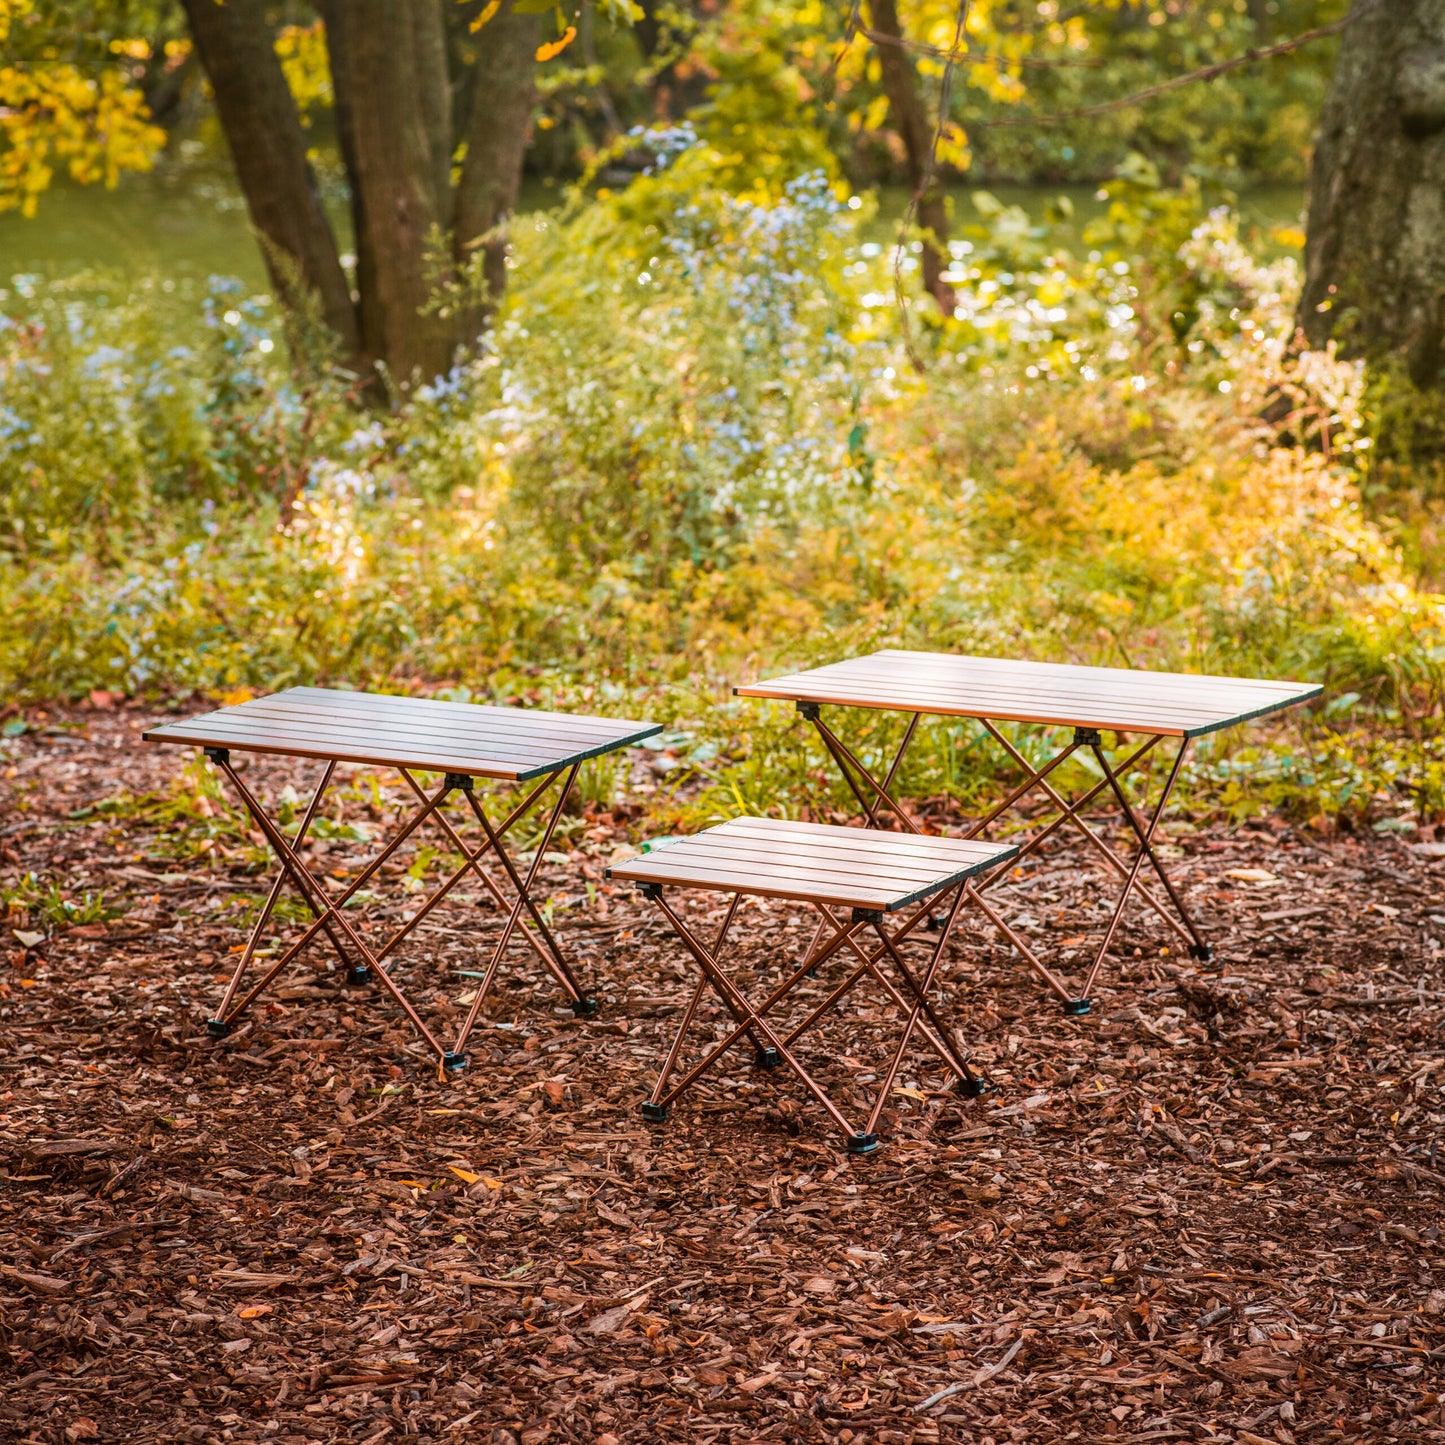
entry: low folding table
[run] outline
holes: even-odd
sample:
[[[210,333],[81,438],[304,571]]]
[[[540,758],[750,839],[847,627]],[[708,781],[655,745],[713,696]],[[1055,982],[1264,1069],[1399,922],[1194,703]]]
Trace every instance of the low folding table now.
[[[738,696],[790,700],[817,731],[874,828],[889,811],[906,832],[919,831],[891,792],[899,767],[923,715],[975,718],[1027,776],[963,835],[974,839],[1028,793],[1039,789],[1060,811],[1024,844],[1018,858],[1034,853],[1065,822],[1074,826],[1124,883],[1080,993],[1074,994],[980,897],[981,906],[1073,1016],[1089,1013],[1091,992],[1131,895],[1138,895],[1178,935],[1195,958],[1208,959],[1211,951],[1158,858],[1152,842],[1192,739],[1310,701],[1323,691],[1317,684],[1065,665],[890,649],[796,674],[733,689]],[[897,750],[880,780],[821,716],[824,705],[900,711],[911,715]],[[1163,788],[1147,818],[1127,798],[1120,781],[1165,739],[1180,739]],[[1131,863],[1122,858],[1080,814],[1106,787],[1121,810],[1137,846]],[[1072,728],[1072,740],[1037,767],[996,726],[1006,721]],[[1048,778],[1079,749],[1089,750],[1101,778],[1073,800],[1066,800]],[[1104,732],[1142,737],[1122,760],[1112,763],[1104,750]],[[1168,904],[1139,878],[1146,860],[1167,895]],[[1006,876],[1001,869],[979,885],[980,892]]]
[[[646,722],[305,687],[301,687],[146,731],[145,741],[196,746],[226,775],[279,861],[278,872],[208,1031],[216,1038],[227,1036],[238,1018],[323,931],[355,984],[377,980],[406,1014],[447,1071],[464,1068],[466,1044],[510,941],[519,932],[561,986],[575,1013],[587,1017],[595,1010],[530,892],[578,770],[583,761],[635,743],[662,730]],[[469,873],[507,914],[473,1002],[451,1050],[438,1043],[383,961]],[[334,896],[301,859],[301,849],[339,762],[397,770],[418,803],[384,847]],[[435,826],[463,860],[378,949],[363,941],[342,910],[411,835],[428,822]],[[269,816],[232,763],[233,751],[317,759],[325,765],[294,836]],[[287,881],[315,917],[238,999],[248,969]],[[501,841],[556,786],[557,792],[524,877]],[[473,788],[475,777],[533,784],[498,822],[489,818]],[[467,844],[442,809],[459,794],[484,834],[474,847]],[[429,793],[417,776],[422,772],[443,775]],[[491,853],[505,878],[500,881],[481,861]]]
[[[633,882],[656,903],[702,971],[643,1115],[649,1122],[665,1122],[669,1106],[745,1037],[753,1046],[753,1063],[764,1069],[788,1066],[844,1133],[849,1153],[865,1154],[879,1147],[878,1122],[912,1041],[918,1035],[956,1077],[960,1091],[972,1097],[987,1091],[987,1082],[971,1070],[930,999],[946,946],[964,901],[978,902],[972,878],[1018,855],[1015,846],[743,816],[608,868],[609,877]],[[900,1012],[897,1044],[880,1077],[866,1124],[854,1128],[818,1078],[796,1056],[794,1044],[866,979]],[[827,940],[784,966],[782,980],[755,1003],[723,963],[723,951],[741,899],[750,895],[812,905]],[[673,1083],[703,995],[710,985],[733,1020],[733,1026]],[[666,898],[666,889],[709,890],[732,894],[724,919],[710,946]],[[803,997],[789,1022],[775,1024],[770,1017],[836,955],[846,950],[851,966],[835,984],[815,1003]],[[921,971],[907,963],[899,947],[940,903],[947,909],[944,926]],[[884,922],[912,905],[912,911],[887,928]],[[865,948],[860,939],[870,931],[878,943]]]

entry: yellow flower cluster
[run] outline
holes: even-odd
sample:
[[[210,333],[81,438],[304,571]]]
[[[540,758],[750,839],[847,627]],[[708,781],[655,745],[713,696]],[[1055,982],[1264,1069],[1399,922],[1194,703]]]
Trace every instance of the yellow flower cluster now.
[[[319,20],[308,26],[290,25],[281,28],[275,39],[275,49],[304,126],[309,126],[312,112],[330,107],[333,101],[332,83],[329,54],[323,24]]]
[[[0,66],[0,212],[17,208],[26,216],[34,216],[40,195],[51,183],[57,166],[63,165],[76,183],[115,186],[122,171],[148,171],[165,140],[164,131],[151,123],[143,98],[118,71],[105,71],[92,79],[69,64]],[[26,9],[28,0],[0,0],[0,39],[12,20]]]
[[[31,12],[31,0],[0,0],[0,42],[6,41],[13,21]]]

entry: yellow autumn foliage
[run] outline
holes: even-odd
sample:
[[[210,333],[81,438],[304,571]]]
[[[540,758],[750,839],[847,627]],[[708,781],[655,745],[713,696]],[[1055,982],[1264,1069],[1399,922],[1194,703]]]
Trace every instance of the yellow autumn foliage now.
[[[329,55],[323,23],[319,20],[308,26],[290,25],[282,27],[277,34],[274,47],[304,126],[310,124],[311,111],[328,108],[332,103],[333,94]]]
[[[0,41],[7,40],[13,21],[31,12],[30,0],[0,0]]]
[[[70,64],[0,65],[0,212],[18,208],[24,216],[34,216],[40,196],[62,166],[76,183],[115,186],[122,171],[148,171],[165,141],[164,131],[151,123],[143,98],[118,71],[107,70],[92,79]],[[0,37],[25,7],[25,0],[0,0]]]

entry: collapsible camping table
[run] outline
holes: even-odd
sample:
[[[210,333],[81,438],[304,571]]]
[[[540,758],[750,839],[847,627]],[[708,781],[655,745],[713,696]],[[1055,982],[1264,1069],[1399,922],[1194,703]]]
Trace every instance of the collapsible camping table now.
[[[874,828],[886,810],[909,832],[919,831],[890,791],[923,714],[975,718],[1027,776],[963,836],[973,839],[1035,788],[1055,804],[1059,815],[1025,842],[1018,857],[1028,856],[1065,823],[1073,824],[1124,884],[1081,991],[1075,995],[980,897],[981,906],[1063,1004],[1065,1014],[1088,1014],[1091,993],[1130,896],[1136,893],[1184,941],[1193,957],[1208,959],[1210,950],[1157,856],[1152,840],[1193,739],[1306,702],[1323,692],[1318,684],[1088,667],[890,649],[804,672],[733,689],[738,696],[791,700],[816,729]],[[884,777],[876,778],[822,717],[824,705],[901,711],[912,715]],[[1146,819],[1127,799],[1120,779],[1169,737],[1181,740],[1161,791]],[[1034,766],[996,724],[1006,721],[1072,728],[1072,739],[1041,766]],[[1126,862],[1080,814],[1106,787],[1121,810],[1137,845],[1132,862]],[[1049,780],[1051,774],[1080,748],[1090,751],[1102,777],[1079,796],[1067,801]],[[1143,736],[1123,760],[1112,765],[1104,750],[1103,732]],[[1172,908],[1138,877],[1146,860],[1156,874]],[[1002,869],[979,886],[982,891],[1004,876]]]
[[[279,861],[278,872],[208,1032],[221,1038],[306,946],[324,932],[355,984],[377,979],[414,1025],[447,1071],[465,1068],[465,1046],[509,944],[518,932],[561,986],[579,1017],[596,1012],[530,892],[581,762],[646,739],[662,729],[652,723],[524,709],[300,687],[144,732],[145,741],[196,746],[226,775]],[[468,873],[475,876],[507,917],[453,1048],[444,1048],[420,1017],[384,961]],[[337,767],[342,761],[398,770],[418,804],[383,848],[334,896],[299,854]],[[408,838],[427,822],[436,826],[463,861],[378,949],[365,943],[342,910]],[[231,761],[233,751],[318,759],[325,767],[293,838],[270,817]],[[314,915],[312,922],[238,998],[261,939],[287,881]],[[524,877],[503,845],[503,838],[556,786],[557,794]],[[499,821],[491,820],[473,789],[475,777],[534,784]],[[459,794],[484,834],[475,847],[465,843],[443,808]],[[417,773],[441,773],[443,780],[428,793]],[[504,875],[500,880],[481,862],[490,852]]]
[[[753,1046],[755,1064],[764,1069],[787,1065],[845,1134],[850,1153],[869,1153],[878,1147],[877,1124],[912,1040],[918,1034],[956,1077],[961,1093],[976,1097],[989,1087],[962,1057],[929,997],[962,903],[979,901],[971,879],[1018,854],[1015,846],[743,816],[608,868],[609,877],[635,882],[657,904],[702,970],[664,1065],[642,1113],[650,1122],[664,1122],[670,1105],[745,1036]],[[795,1043],[866,978],[901,1012],[898,1042],[877,1087],[867,1123],[856,1129],[794,1051]],[[813,905],[828,940],[785,968],[783,980],[755,1004],[723,965],[723,950],[741,899],[753,895]],[[702,996],[710,985],[732,1018],[734,1026],[673,1084],[687,1036],[693,1030]],[[713,890],[732,894],[725,917],[710,947],[664,896],[667,888]],[[846,949],[853,965],[816,1005],[801,1000],[801,1018],[775,1025],[769,1017],[830,959]],[[947,919],[921,973],[907,964],[899,947],[941,902]],[[889,929],[884,921],[912,905],[914,909]],[[869,930],[878,944],[866,949],[859,939]]]

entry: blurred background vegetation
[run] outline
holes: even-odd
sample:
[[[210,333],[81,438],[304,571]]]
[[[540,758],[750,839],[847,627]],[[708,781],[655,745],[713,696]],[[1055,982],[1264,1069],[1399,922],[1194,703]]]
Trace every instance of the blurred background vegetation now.
[[[1134,0],[1075,7],[1058,0],[834,6],[815,0],[699,0],[573,9],[439,1],[459,113],[450,182],[459,193],[487,89],[473,76],[504,23],[536,26],[515,210],[478,238],[431,234],[419,327],[459,317],[467,340],[441,369],[367,333],[367,239],[326,23],[361,25],[370,0],[319,5],[228,0],[228,23],[262,22],[295,107],[308,169],[360,329],[347,343],[264,225],[198,50],[185,9],[166,0],[0,0],[0,675],[9,707],[84,695],[230,699],[305,682],[590,707],[667,722],[647,803],[650,827],[682,826],[746,809],[818,815],[847,802],[820,751],[789,711],[730,698],[732,682],[888,645],[1325,680],[1329,700],[1306,715],[1205,740],[1186,783],[1195,815],[1283,809],[1322,831],[1343,825],[1420,836],[1445,823],[1441,495],[1437,393],[1382,391],[1367,358],[1301,342],[1296,326],[1308,156],[1338,52],[1343,0]],[[910,755],[905,791],[973,800],[998,785],[998,755],[971,725],[939,721]],[[892,722],[860,718],[850,736],[869,755],[887,748]],[[927,122],[927,156],[908,140],[909,93]],[[588,782],[599,804],[626,786],[621,773]]]

